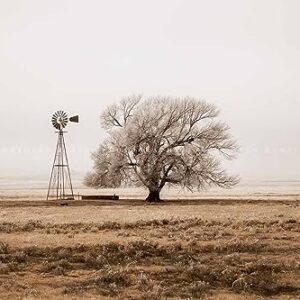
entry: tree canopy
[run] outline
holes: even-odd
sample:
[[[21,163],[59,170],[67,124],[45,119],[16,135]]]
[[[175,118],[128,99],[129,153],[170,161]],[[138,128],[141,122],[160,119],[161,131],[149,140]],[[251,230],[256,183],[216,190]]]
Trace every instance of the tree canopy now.
[[[107,131],[107,137],[92,155],[94,166],[92,172],[88,173],[85,179],[86,185],[97,188],[106,187],[135,186],[143,186],[150,191],[146,201],[160,201],[160,192],[165,185],[179,185],[184,188],[193,189],[202,189],[214,185],[226,188],[234,186],[238,181],[238,177],[230,175],[221,167],[222,157],[226,159],[232,159],[236,154],[238,147],[229,132],[229,127],[224,123],[217,120],[219,112],[215,106],[205,101],[189,97],[182,98],[162,97],[155,97],[144,99],[140,96],[132,96],[122,100],[117,104],[110,105],[101,115],[101,124]]]

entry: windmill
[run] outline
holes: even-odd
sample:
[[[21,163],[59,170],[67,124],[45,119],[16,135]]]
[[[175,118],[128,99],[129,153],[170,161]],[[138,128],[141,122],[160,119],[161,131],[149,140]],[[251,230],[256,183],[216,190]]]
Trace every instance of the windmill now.
[[[55,155],[50,178],[47,197],[47,200],[51,199],[58,200],[74,200],[74,196],[71,178],[64,136],[65,131],[62,130],[68,125],[68,121],[78,123],[79,121],[79,116],[77,115],[69,118],[65,112],[60,110],[53,114],[52,119],[52,124],[57,131],[58,137]]]

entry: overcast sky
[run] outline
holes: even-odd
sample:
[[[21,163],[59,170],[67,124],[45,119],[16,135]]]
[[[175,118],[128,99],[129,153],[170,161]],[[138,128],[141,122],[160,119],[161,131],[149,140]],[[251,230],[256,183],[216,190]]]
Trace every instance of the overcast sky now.
[[[239,157],[227,165],[230,170],[245,179],[300,180],[300,87],[299,82],[300,52],[300,1],[294,0],[100,0],[8,0],[1,0],[0,5],[0,126],[1,133],[0,160],[0,177],[39,176],[47,177],[50,171],[57,137],[51,124],[51,116],[56,110],[63,109],[70,115],[80,114],[80,124],[69,124],[66,139],[71,167],[73,174],[83,174],[91,168],[90,154],[104,137],[104,131],[100,128],[99,115],[106,105],[134,93],[141,93],[146,96],[156,95],[195,96],[216,104],[221,110],[220,118],[228,123],[241,148]]]

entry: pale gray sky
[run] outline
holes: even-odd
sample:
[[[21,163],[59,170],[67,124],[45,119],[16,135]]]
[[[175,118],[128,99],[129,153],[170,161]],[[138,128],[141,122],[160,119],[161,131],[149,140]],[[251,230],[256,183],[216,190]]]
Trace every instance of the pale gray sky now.
[[[233,133],[241,146],[240,157],[229,164],[230,170],[246,179],[300,180],[300,142],[298,137],[300,126],[300,86],[298,82],[300,67],[300,21],[299,17],[300,1],[294,0],[137,0],[11,0],[1,0],[0,5],[0,123],[1,127],[0,166],[0,177],[33,176],[40,175],[48,177],[55,149],[56,136],[50,122],[52,113],[62,108],[70,115],[80,113],[82,123],[69,125],[66,139],[72,172],[82,174],[91,167],[89,152],[94,150],[105,134],[99,126],[99,115],[106,105],[130,94],[141,93],[146,96],[155,95],[193,96],[203,98],[218,105],[222,112],[220,117],[230,125]]]

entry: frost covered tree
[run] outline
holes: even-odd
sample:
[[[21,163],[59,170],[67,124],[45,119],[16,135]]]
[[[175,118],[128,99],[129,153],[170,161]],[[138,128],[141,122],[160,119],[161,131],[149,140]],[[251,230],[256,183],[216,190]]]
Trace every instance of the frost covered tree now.
[[[184,98],[156,97],[144,99],[140,96],[131,96],[114,105],[109,106],[101,115],[101,121],[103,128],[107,130],[107,137],[92,155],[94,166],[92,171],[85,177],[85,185],[95,188],[129,186],[143,186],[149,190],[149,194],[145,201],[153,202],[160,201],[160,193],[165,185],[177,185],[192,190],[196,188],[201,189],[214,185],[226,188],[230,188],[238,182],[238,177],[230,176],[221,166],[222,157],[228,159],[233,158],[237,150],[236,144],[229,133],[229,126],[217,120],[219,112],[215,106],[204,101],[189,97]]]

